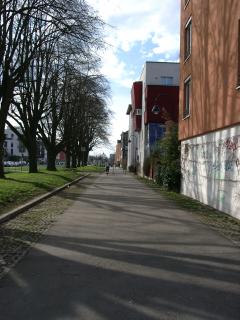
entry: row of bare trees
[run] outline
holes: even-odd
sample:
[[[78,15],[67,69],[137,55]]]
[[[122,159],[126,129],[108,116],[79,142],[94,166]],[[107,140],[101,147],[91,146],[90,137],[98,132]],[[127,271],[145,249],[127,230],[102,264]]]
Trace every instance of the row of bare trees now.
[[[109,96],[109,87],[105,78],[98,72],[99,62],[96,52],[103,47],[102,34],[104,24],[84,0],[0,0],[0,178],[4,177],[3,157],[4,153],[4,131],[6,123],[15,132],[28,150],[29,158],[29,172],[37,172],[37,143],[40,138],[43,142],[47,151],[48,163],[46,167],[50,170],[55,170],[55,160],[58,153],[62,150],[66,151],[67,161],[67,166],[76,166],[81,163],[85,163],[89,151],[97,144],[107,140],[110,113],[107,107],[106,102]]]

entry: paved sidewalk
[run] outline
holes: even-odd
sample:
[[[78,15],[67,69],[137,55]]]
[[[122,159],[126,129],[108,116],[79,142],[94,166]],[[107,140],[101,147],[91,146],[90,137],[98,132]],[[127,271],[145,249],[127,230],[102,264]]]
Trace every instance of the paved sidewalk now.
[[[166,200],[130,175],[126,175],[118,170],[108,176],[101,174],[92,185],[79,195],[67,192],[66,196],[74,198],[75,202],[58,220],[40,241],[20,263],[4,278],[0,282],[0,320],[73,320],[156,320],[195,319],[240,320],[240,249],[216,232],[201,223],[195,216],[178,209],[170,202]]]

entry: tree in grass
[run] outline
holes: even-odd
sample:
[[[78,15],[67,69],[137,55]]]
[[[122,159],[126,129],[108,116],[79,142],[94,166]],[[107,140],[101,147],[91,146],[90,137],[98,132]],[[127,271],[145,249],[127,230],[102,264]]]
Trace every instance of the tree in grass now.
[[[107,139],[111,113],[107,106],[107,99],[109,95],[109,88],[108,83],[104,77],[100,75],[92,74],[88,75],[84,74],[79,74],[77,78],[76,75],[72,80],[68,82],[68,96],[70,101],[63,117],[63,132],[64,140],[66,143],[66,164],[68,168],[71,165],[74,169],[77,165],[86,164],[89,152],[96,145],[104,142],[108,143],[108,137]]]
[[[95,15],[85,1],[79,1],[75,0],[69,1],[54,0],[50,1],[45,0],[49,7],[43,7],[30,15],[26,23],[26,35],[31,34],[31,41],[27,40],[27,44],[22,50],[23,57],[34,47],[34,52],[25,69],[22,78],[14,84],[13,94],[11,98],[12,108],[8,112],[8,116],[17,122],[20,130],[17,130],[10,121],[5,121],[19,137],[26,147],[29,154],[29,172],[37,172],[37,136],[40,135],[48,151],[48,168],[54,171],[55,167],[53,164],[56,154],[62,147],[57,140],[56,123],[53,122],[53,118],[57,114],[59,106],[54,100],[54,96],[50,97],[50,94],[57,94],[54,90],[56,75],[56,59],[57,45],[60,43],[69,49],[68,57],[72,57],[77,52],[79,62],[83,56],[90,56],[93,47],[97,48],[101,47],[102,41],[100,35],[100,30],[103,25],[102,21]],[[51,136],[46,132],[47,128],[46,124],[48,124],[48,129],[52,126]],[[21,36],[25,39],[25,33]],[[22,61],[20,56],[18,61]]]

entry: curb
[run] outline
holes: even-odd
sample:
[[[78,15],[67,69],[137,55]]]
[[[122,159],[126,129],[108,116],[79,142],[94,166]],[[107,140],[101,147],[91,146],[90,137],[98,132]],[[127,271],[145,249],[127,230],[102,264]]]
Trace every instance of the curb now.
[[[60,187],[55,189],[32,200],[26,203],[11,211],[1,215],[0,218],[0,224],[1,224],[10,220],[17,216],[19,214],[29,209],[43,201],[48,198],[54,195],[68,187],[76,183],[90,175],[90,173],[89,173],[74,180],[69,183],[67,183]]]

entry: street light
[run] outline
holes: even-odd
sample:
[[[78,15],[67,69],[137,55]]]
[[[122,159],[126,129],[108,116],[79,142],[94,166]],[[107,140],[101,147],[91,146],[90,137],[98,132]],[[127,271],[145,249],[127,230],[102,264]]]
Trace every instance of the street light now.
[[[132,143],[131,137],[136,139],[135,141],[134,156],[134,172],[136,175],[137,168],[136,163],[136,159],[137,145],[137,136],[136,138],[135,134],[133,134],[129,136],[129,138],[128,143]],[[132,151],[132,148],[131,149]]]
[[[165,113],[164,116],[165,119],[168,113],[165,108],[166,107],[160,106],[159,106],[158,102],[157,104],[158,99],[162,96],[166,96],[168,94],[164,93],[161,93],[157,95],[154,100],[154,104],[151,110],[154,115],[162,114]]]

